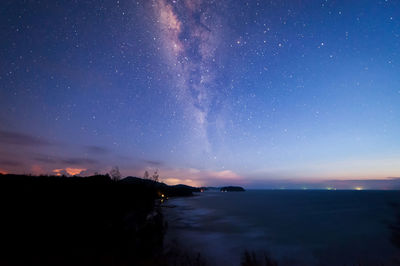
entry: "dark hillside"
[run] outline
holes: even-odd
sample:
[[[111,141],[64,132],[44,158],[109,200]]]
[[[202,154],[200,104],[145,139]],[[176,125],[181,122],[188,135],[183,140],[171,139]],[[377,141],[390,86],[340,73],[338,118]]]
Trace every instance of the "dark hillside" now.
[[[191,195],[191,191],[187,189],[170,187],[164,184],[137,178],[136,182],[112,181],[108,175],[100,175],[83,178],[76,177],[0,175],[0,209],[1,213],[0,228],[1,239],[0,265],[137,265],[146,262],[151,263],[152,257],[161,252],[165,227],[161,213],[158,207],[158,199],[163,194],[168,195]]]

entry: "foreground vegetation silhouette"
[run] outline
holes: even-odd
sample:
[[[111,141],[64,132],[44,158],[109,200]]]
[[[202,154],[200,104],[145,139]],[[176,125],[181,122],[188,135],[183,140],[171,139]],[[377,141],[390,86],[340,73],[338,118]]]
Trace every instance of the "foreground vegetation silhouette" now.
[[[198,189],[187,186],[170,186],[154,181],[131,177],[120,180],[112,178],[108,175],[99,175],[82,178],[76,177],[4,175],[0,175],[0,208],[1,212],[0,229],[1,238],[0,265],[168,265],[167,257],[163,253],[163,240],[166,227],[158,202],[163,198],[174,196],[189,196]]]

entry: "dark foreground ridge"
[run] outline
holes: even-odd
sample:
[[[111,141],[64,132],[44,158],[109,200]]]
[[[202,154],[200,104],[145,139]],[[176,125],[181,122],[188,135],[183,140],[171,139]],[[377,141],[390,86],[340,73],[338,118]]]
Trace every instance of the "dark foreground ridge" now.
[[[0,175],[0,208],[1,212],[0,227],[0,240],[2,248],[0,252],[0,265],[169,265],[167,258],[163,253],[163,239],[166,228],[159,205],[164,198],[175,196],[189,196],[200,189],[182,185],[171,186],[153,181],[133,177],[129,177],[119,181],[114,181],[107,175],[99,175],[87,177],[30,176],[14,175]]]

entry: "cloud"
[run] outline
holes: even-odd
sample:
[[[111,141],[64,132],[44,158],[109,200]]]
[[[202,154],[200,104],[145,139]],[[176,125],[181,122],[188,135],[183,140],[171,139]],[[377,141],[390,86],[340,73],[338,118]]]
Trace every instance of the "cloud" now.
[[[90,146],[85,146],[85,150],[90,153],[93,154],[97,154],[95,155],[102,154],[106,154],[110,152],[110,150],[108,148],[100,146],[92,145],[88,145]]]
[[[63,168],[59,169],[54,169],[52,172],[56,174],[58,176],[66,175],[67,176],[71,176],[78,175],[87,170],[88,169],[82,168],[68,168],[62,169]]]
[[[164,165],[164,163],[160,161],[150,160],[144,160],[143,162],[146,164],[153,166],[160,166]]]
[[[53,158],[51,158],[48,156],[39,155],[39,156],[34,157],[33,160],[35,160],[35,161],[47,164],[53,164],[58,162],[59,161]]]
[[[235,180],[240,178],[240,176],[234,172],[229,170],[226,170],[217,172],[219,171],[210,172],[209,175],[212,176],[213,176],[219,179]]]
[[[97,160],[86,158],[65,158],[67,159],[62,159],[60,162],[64,164],[73,165],[82,165],[93,164],[97,163]]]
[[[105,174],[107,173],[109,169],[100,169],[91,168],[84,170],[78,175],[83,176],[89,176],[101,174]]]
[[[16,145],[27,146],[46,146],[51,145],[51,143],[38,137],[37,137],[22,133],[9,131],[0,131],[0,143]]]
[[[81,173],[87,169],[81,168],[83,169],[77,168],[66,168],[66,172],[71,175],[77,175]]]
[[[94,164],[98,163],[98,161],[94,159],[85,158],[77,157],[66,157],[62,158],[59,157],[46,155],[40,154],[41,155],[37,155],[32,159],[34,160],[41,163],[48,164],[53,164],[74,165],[78,166],[82,165]]]
[[[67,176],[68,174],[65,169],[54,169],[52,172],[56,174],[56,176]]]
[[[9,166],[13,167],[14,165],[14,167],[18,166],[22,166],[23,164],[23,163],[18,161],[12,160],[0,160],[0,165],[3,166]]]
[[[180,184],[185,184],[193,186],[221,186],[219,185],[242,184],[246,181],[238,174],[231,170],[213,171],[215,170],[203,170],[192,168],[188,168],[184,169],[161,169],[159,172],[162,181],[166,183],[171,185]]]
[[[174,185],[183,184],[192,186],[197,187],[201,186],[199,182],[195,181],[194,181],[191,179],[187,179],[171,178],[167,178],[163,180],[163,181],[169,185]]]

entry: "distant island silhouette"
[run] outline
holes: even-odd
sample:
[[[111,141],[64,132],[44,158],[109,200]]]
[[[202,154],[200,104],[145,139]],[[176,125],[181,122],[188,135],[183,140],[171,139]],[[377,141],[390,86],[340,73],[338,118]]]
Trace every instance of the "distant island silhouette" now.
[[[242,187],[238,186],[224,186],[226,187],[221,187],[220,190],[222,192],[243,192],[246,190]]]
[[[211,191],[228,192],[242,192],[246,191],[243,187],[237,186],[224,186],[222,187],[201,187],[199,188],[201,192],[207,191]]]

